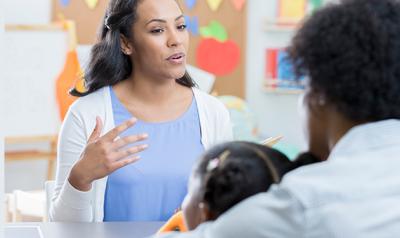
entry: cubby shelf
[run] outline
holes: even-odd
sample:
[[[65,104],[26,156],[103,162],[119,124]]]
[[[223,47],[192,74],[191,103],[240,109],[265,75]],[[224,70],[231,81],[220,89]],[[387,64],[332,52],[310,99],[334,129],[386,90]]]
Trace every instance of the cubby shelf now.
[[[264,82],[263,88],[265,92],[269,93],[280,94],[299,94],[303,93],[304,89],[304,85],[299,81],[290,80],[274,79],[265,79]]]

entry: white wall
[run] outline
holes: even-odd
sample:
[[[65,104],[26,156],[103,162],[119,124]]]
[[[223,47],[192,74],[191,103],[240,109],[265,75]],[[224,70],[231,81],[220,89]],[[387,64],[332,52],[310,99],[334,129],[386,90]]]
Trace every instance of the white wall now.
[[[45,24],[51,21],[51,0],[4,0],[4,8],[1,9],[5,9],[4,14],[6,23],[13,24]]]
[[[4,207],[4,171],[4,156],[3,139],[2,128],[4,124],[2,122],[2,115],[5,113],[3,109],[4,101],[2,96],[0,96],[0,238],[2,238],[4,234],[3,233],[3,225],[5,220],[5,216],[2,214],[5,214]],[[4,51],[3,37],[4,35],[4,7],[2,0],[0,0],[0,52],[5,52]],[[2,76],[4,59],[1,53],[0,54],[0,79],[3,79],[3,74]],[[0,80],[0,91],[3,91],[2,82],[4,81]],[[0,95],[2,95],[1,92]]]
[[[0,98],[4,104],[0,104],[3,111],[0,112],[1,133],[9,135],[24,135],[51,134],[57,132],[59,125],[58,114],[42,111],[51,104],[51,110],[57,113],[54,100],[50,102],[49,98],[54,99],[54,85],[47,83],[49,79],[54,81],[64,63],[66,45],[64,33],[50,32],[44,34],[33,32],[7,32],[3,36],[7,48],[1,49],[0,57],[5,57],[9,60],[0,63],[5,67],[1,71],[0,89],[3,89]],[[8,162],[0,166],[4,170],[5,182],[0,191],[10,192],[15,189],[32,190],[43,189],[47,171],[47,162],[43,161],[24,161]],[[4,11],[4,20],[6,24],[46,24],[50,22],[51,16],[51,0],[4,0],[3,5],[0,9]],[[41,149],[46,145],[37,145]],[[59,45],[63,47],[53,48]],[[46,119],[41,118],[42,114]],[[14,149],[7,146],[7,149]],[[54,59],[49,62],[49,58]],[[43,99],[43,95],[48,97]]]
[[[264,92],[262,87],[265,76],[265,49],[271,47],[284,47],[288,45],[293,32],[266,32],[263,27],[266,18],[273,19],[276,13],[277,4],[277,0],[247,0],[248,8],[248,21],[247,26],[248,30],[246,62],[246,99],[251,107],[255,112],[258,120],[258,124],[262,134],[266,136],[283,135],[284,137],[283,142],[291,144],[301,148],[305,147],[299,116],[297,114],[297,100],[300,95],[282,95],[272,94]]]

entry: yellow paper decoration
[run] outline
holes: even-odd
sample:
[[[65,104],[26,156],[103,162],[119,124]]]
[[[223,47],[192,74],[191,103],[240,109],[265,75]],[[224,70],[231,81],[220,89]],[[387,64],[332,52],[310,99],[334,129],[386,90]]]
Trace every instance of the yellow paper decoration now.
[[[217,11],[222,1],[223,0],[207,0],[207,2],[209,6],[212,11]]]
[[[97,6],[98,2],[98,0],[85,0],[86,3],[91,10],[92,10]]]

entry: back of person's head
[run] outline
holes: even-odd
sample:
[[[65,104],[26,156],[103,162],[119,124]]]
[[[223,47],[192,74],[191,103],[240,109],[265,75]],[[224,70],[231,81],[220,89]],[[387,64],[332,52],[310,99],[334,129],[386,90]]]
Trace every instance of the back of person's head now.
[[[267,191],[272,184],[279,183],[285,173],[300,166],[316,162],[313,157],[305,156],[296,162],[292,162],[282,153],[274,149],[258,144],[247,142],[230,142],[213,147],[207,151],[195,167],[190,180],[189,188],[189,192],[183,204],[183,211],[187,227],[191,230],[204,221],[216,219],[220,215],[241,201],[249,197],[258,193]]]
[[[244,199],[260,192],[267,191],[272,184],[279,182],[284,174],[290,169],[291,165],[290,161],[285,155],[274,149],[264,146],[247,142],[231,142],[215,147],[206,153],[195,171],[203,182],[203,199],[208,208],[213,214],[216,217]]]
[[[362,123],[394,118],[400,119],[400,0],[343,0],[338,3],[333,3],[316,12],[308,19],[296,34],[289,49],[290,57],[294,63],[298,76],[308,76],[311,90],[320,93],[324,97],[322,102],[330,102],[343,116],[352,121]]]

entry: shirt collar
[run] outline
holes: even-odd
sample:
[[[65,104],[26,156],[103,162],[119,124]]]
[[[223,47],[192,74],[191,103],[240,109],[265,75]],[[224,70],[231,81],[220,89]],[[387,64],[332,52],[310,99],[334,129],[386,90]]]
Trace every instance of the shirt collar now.
[[[374,149],[378,149],[384,147],[398,145],[396,146],[400,146],[400,120],[396,119],[389,119],[375,122],[367,123],[356,126],[350,129],[337,143],[332,150],[330,154],[328,159],[332,159],[340,157],[345,157],[350,154],[362,152]]]

